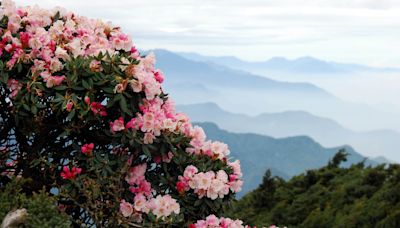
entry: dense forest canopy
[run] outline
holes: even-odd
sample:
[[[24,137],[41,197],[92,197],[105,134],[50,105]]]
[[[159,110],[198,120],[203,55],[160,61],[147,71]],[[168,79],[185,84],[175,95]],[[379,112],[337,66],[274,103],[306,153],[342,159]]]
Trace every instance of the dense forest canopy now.
[[[238,217],[248,223],[257,225],[270,224],[284,225],[291,227],[400,227],[400,165],[396,164],[372,166],[366,167],[362,161],[347,168],[340,167],[340,163],[346,160],[347,154],[343,151],[339,151],[328,165],[319,169],[310,170],[287,181],[273,176],[267,171],[260,186],[235,203],[229,215]]]

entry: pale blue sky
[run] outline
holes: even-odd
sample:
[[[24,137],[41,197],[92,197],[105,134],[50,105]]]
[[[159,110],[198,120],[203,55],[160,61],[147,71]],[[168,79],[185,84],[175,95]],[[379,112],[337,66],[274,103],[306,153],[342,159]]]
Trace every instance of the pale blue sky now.
[[[307,55],[328,60],[359,63],[377,66],[395,66],[400,67],[400,1],[396,0],[139,0],[95,0],[16,0],[17,5],[37,4],[43,7],[61,6],[85,16],[109,20],[118,25],[131,34],[138,47],[142,49],[164,48],[175,51],[191,51],[211,55],[234,55],[243,59],[252,60],[264,60],[274,56],[282,56],[290,58],[294,58]]]

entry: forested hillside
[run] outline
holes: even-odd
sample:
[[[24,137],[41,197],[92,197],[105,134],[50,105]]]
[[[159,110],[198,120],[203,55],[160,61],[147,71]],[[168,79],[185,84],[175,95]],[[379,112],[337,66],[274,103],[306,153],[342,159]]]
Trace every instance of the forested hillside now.
[[[256,188],[262,181],[262,177],[266,170],[270,169],[273,175],[277,175],[286,179],[310,169],[318,168],[324,166],[335,154],[339,149],[344,148],[349,153],[348,160],[342,164],[347,167],[351,165],[365,160],[366,158],[349,146],[342,146],[331,148],[327,148],[323,147],[312,139],[306,136],[300,136],[284,138],[275,138],[262,135],[247,133],[232,133],[219,128],[215,123],[196,123],[204,129],[209,139],[221,141],[229,145],[231,156],[240,160],[245,181],[243,189],[238,195],[240,197],[247,192]],[[365,164],[378,164],[376,162],[367,159]]]
[[[355,164],[348,168],[343,168],[338,165],[347,158],[345,152],[341,151],[330,161],[328,165],[320,169],[310,170],[287,181],[271,176],[269,170],[265,175],[262,184],[256,189],[234,204],[229,214],[242,219],[247,223],[257,225],[270,224],[283,225],[291,227],[400,227],[400,165],[395,164],[372,167],[366,167],[363,163]]]

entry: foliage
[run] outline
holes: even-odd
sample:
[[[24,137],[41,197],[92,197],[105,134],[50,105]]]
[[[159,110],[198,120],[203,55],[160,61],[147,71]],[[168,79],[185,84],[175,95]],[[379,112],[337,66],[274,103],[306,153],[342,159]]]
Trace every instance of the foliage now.
[[[174,104],[161,87],[164,77],[160,70],[155,69],[155,55],[142,56],[133,45],[130,37],[122,32],[119,27],[97,20],[92,20],[61,9],[45,10],[38,7],[16,7],[12,1],[3,0],[0,9],[0,146],[0,187],[4,188],[14,176],[35,180],[22,186],[24,192],[31,194],[43,189],[47,192],[54,191],[58,203],[63,205],[74,226],[137,226],[141,227],[170,226],[184,227],[213,214],[218,215],[222,213],[224,205],[231,201],[242,185],[239,161],[230,161],[228,146],[220,142],[207,141],[203,129],[192,126],[185,114],[175,112]]]
[[[276,224],[284,224],[290,227],[398,227],[400,223],[399,211],[400,207],[400,194],[398,190],[400,186],[400,165],[395,164],[365,167],[363,162],[353,165],[348,168],[342,168],[338,165],[347,158],[345,151],[340,151],[329,163],[326,167],[308,171],[303,174],[294,177],[288,181],[275,177],[271,177],[268,171],[264,177],[263,183],[255,190],[248,194],[239,201],[234,203],[233,209],[229,211],[228,215],[237,217],[242,219],[247,223],[258,225],[271,223]]]
[[[203,128],[209,139],[222,141],[230,146],[231,156],[240,160],[243,174],[243,178],[245,181],[241,192],[236,195],[240,198],[246,193],[258,187],[262,180],[267,166],[270,170],[272,175],[281,177],[286,180],[307,170],[321,167],[325,165],[342,147],[328,148],[323,147],[312,139],[306,136],[299,136],[284,138],[274,138],[262,135],[249,133],[232,133],[219,128],[215,123],[196,123]],[[343,147],[350,155],[346,157],[347,161],[341,161],[340,166],[348,167],[352,164],[358,163],[364,160],[366,165],[377,165],[377,162],[369,159],[366,160],[363,156],[355,151],[349,146]],[[198,110],[192,111],[185,109],[191,113]]]
[[[23,193],[22,186],[23,185],[31,183],[31,181],[16,180],[14,179],[9,183],[5,186],[2,192],[0,192],[0,221],[2,221],[6,214],[14,210],[23,208],[27,209],[28,214],[25,223],[25,227],[41,227],[45,228],[60,227],[70,227],[69,219],[67,215],[59,211],[56,200],[55,198],[50,196],[43,191],[41,191],[38,193],[33,193],[33,195],[27,195]]]

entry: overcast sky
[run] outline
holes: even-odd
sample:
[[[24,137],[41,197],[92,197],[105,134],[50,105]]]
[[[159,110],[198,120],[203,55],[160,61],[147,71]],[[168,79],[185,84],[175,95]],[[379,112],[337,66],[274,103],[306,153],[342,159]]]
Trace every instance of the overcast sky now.
[[[328,60],[359,63],[377,66],[400,66],[400,0],[394,0],[129,0],[16,0],[18,5],[28,5],[37,4],[43,7],[61,6],[85,16],[105,19],[121,26],[123,30],[131,34],[138,48],[143,49],[163,48],[175,51],[196,52],[211,55],[232,55],[249,60],[264,60],[274,56],[280,56],[292,58],[303,56],[311,56]]]

